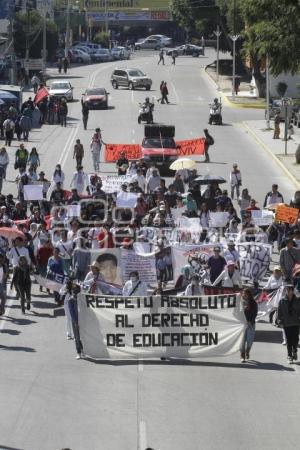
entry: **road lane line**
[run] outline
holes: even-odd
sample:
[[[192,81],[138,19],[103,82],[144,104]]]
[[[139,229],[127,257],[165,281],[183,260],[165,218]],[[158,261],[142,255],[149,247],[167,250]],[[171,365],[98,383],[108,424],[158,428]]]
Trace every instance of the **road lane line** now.
[[[131,101],[134,105],[134,94],[132,90],[131,93]]]
[[[139,450],[145,450],[147,446],[146,431],[146,422],[142,420],[140,420],[139,425]]]
[[[177,104],[178,103],[180,102],[179,97],[176,90],[174,83],[171,81],[171,83],[175,96]]]
[[[77,124],[76,127],[75,126],[70,134],[62,153],[61,158],[60,156],[59,164],[63,167],[67,160],[69,152],[71,148],[71,147],[74,143],[75,138],[79,128],[79,124]]]
[[[138,360],[138,370],[139,372],[143,372],[144,368],[143,360]]]

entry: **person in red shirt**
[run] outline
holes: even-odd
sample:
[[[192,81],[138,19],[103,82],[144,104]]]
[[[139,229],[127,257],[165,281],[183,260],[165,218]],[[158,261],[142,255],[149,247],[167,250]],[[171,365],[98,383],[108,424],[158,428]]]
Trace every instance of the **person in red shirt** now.
[[[249,208],[248,206],[245,210],[245,211],[260,210],[260,208],[256,206],[257,202],[253,199],[251,199],[250,202]]]
[[[114,242],[112,234],[110,231],[110,226],[109,228],[108,224],[104,224],[101,231],[99,233],[97,237],[97,239],[99,243],[99,248],[113,248],[114,246]]]
[[[43,277],[46,277],[48,260],[53,254],[53,247],[51,241],[52,240],[47,240],[38,248],[37,253],[36,259],[37,261],[37,266],[39,274]],[[40,286],[40,292],[42,292],[42,286]]]

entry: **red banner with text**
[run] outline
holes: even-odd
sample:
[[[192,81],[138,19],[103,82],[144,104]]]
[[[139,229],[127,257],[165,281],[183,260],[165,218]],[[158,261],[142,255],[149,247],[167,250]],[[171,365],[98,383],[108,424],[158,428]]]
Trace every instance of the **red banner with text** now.
[[[178,148],[178,156],[182,157],[184,156],[199,155],[203,155],[204,153],[204,148],[205,138],[198,138],[196,139],[179,141],[175,141]]]
[[[136,144],[106,144],[105,147],[105,161],[108,162],[115,162],[119,159],[121,151],[125,151],[125,155],[128,160],[137,160],[141,158],[142,157],[141,153],[141,149],[140,145]]]

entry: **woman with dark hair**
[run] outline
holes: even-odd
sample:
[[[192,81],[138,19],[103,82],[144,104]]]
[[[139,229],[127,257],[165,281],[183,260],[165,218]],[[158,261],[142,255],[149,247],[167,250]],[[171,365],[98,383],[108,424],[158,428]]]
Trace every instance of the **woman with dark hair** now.
[[[27,162],[30,167],[31,168],[32,168],[35,173],[36,171],[38,166],[40,166],[40,160],[39,155],[37,151],[36,147],[33,147],[29,155],[28,162]]]
[[[280,301],[278,307],[278,324],[282,326],[285,332],[287,344],[288,360],[290,364],[297,360],[297,351],[299,339],[300,311],[300,301],[295,294],[293,285],[286,285],[286,291],[285,295]]]
[[[240,349],[241,355],[241,362],[243,363],[250,359],[250,351],[254,340],[255,332],[255,320],[257,315],[258,309],[257,304],[253,296],[253,294],[250,288],[246,288],[242,291],[241,298],[241,302],[244,313],[247,323],[247,325],[245,329],[243,338]]]

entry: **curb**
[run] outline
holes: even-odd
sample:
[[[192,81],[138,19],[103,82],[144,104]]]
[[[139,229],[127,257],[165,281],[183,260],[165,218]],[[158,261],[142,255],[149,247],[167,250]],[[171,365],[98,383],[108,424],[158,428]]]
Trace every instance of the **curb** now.
[[[203,70],[207,76],[219,91],[222,98],[224,102],[225,103],[232,108],[241,109],[245,108],[246,109],[265,109],[265,105],[255,105],[252,103],[235,103],[229,100],[228,98],[222,90],[220,90],[218,85],[214,79],[209,75],[205,67]]]
[[[291,174],[287,168],[277,157],[271,150],[256,134],[248,125],[245,121],[241,122],[244,127],[252,137],[272,158],[277,164],[285,174],[296,187],[298,191],[300,188],[300,182],[297,180],[295,176]]]

